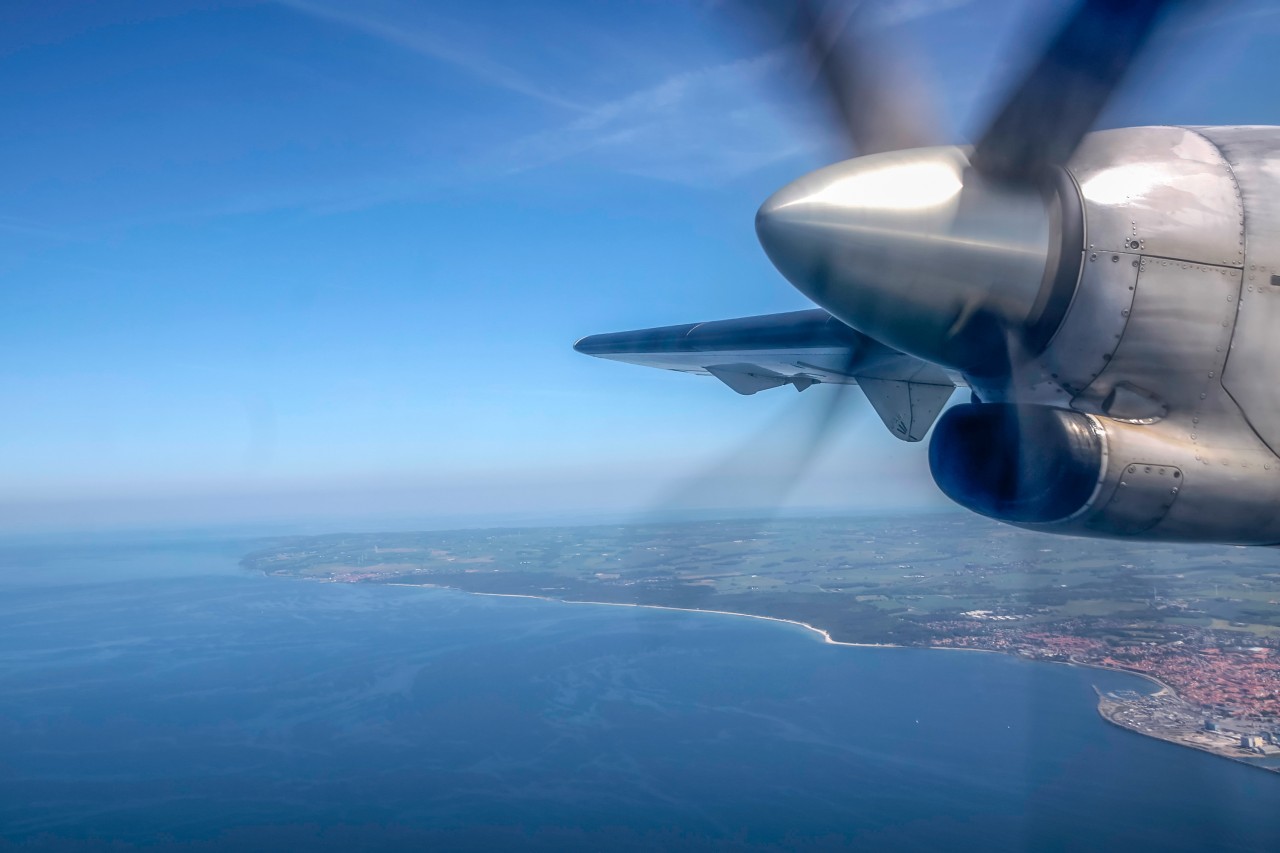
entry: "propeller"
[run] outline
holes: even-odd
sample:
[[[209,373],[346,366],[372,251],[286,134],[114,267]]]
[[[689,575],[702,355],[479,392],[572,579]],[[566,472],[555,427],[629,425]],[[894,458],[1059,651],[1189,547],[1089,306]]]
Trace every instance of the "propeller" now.
[[[1035,186],[1052,167],[1065,165],[1143,52],[1163,16],[1187,0],[1086,0],[1077,4],[1022,79],[1011,90],[976,143],[971,161],[976,171],[988,178]]]
[[[1195,0],[1081,0],[1070,10],[1038,56],[1010,89],[971,150],[952,146],[926,147],[934,121],[926,108],[901,93],[897,78],[876,61],[885,51],[868,39],[860,24],[870,16],[866,4],[839,7],[805,0],[795,5],[784,43],[796,51],[831,106],[837,131],[861,156],[812,172],[775,193],[757,213],[757,233],[772,262],[798,289],[850,326],[894,348],[978,378],[982,395],[1013,400],[1012,374],[1047,345],[1071,300],[1084,247],[1078,196],[1063,168],[1172,11]]]

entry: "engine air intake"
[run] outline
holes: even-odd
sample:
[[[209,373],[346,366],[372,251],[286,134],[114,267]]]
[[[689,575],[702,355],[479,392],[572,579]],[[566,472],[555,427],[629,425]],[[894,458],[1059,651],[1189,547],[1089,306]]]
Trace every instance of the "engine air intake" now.
[[[1053,407],[991,403],[958,405],[945,412],[936,425],[929,449],[930,470],[937,485],[953,501],[971,510],[1002,521],[1035,523],[1055,521],[1068,517],[1084,506],[1094,491],[1103,463],[1102,438],[1094,431],[1087,415]]]

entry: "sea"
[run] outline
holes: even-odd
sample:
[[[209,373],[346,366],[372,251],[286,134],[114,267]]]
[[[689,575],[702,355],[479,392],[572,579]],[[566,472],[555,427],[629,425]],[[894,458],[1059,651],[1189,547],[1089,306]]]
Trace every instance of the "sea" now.
[[[236,535],[163,533],[11,538],[0,543],[0,848],[22,850],[685,850],[1280,851],[1280,775],[1144,737],[1107,724],[1095,711],[1095,689],[1153,689],[1133,676],[973,652],[836,647],[798,626],[730,616],[478,596],[438,589],[314,582],[246,573],[237,561],[257,544]]]

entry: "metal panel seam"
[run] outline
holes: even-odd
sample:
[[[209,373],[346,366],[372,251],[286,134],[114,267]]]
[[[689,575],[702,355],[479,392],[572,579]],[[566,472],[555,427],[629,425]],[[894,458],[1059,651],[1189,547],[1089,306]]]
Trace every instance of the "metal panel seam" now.
[[[1233,165],[1226,153],[1218,143],[1195,128],[1187,127],[1183,129],[1203,139],[1218,153],[1231,177],[1237,200],[1239,205],[1244,253],[1241,268],[1241,286],[1236,301],[1236,315],[1232,325],[1232,331],[1218,381],[1226,396],[1235,406],[1240,417],[1265,448],[1270,449],[1274,457],[1276,452],[1253,423],[1245,409],[1237,399],[1226,381],[1226,377],[1230,368],[1246,292],[1244,271],[1247,267],[1249,258],[1249,213],[1241,187]]]

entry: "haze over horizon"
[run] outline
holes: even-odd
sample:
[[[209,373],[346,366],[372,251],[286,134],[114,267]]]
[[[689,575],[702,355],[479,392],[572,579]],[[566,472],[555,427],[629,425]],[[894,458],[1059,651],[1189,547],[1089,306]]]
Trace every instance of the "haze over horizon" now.
[[[0,328],[0,393],[7,404],[0,430],[0,531],[339,518],[643,517],[666,506],[764,507],[772,505],[831,389],[738,396],[713,380],[602,362],[573,353],[571,343],[586,334],[811,307],[769,266],[751,227],[757,205],[784,182],[842,156],[775,82],[778,59],[766,46],[727,36],[716,2],[415,4],[391,0],[352,7],[329,0],[141,0],[132,4],[15,3],[0,11],[0,274],[8,286]],[[1174,37],[1107,113],[1102,125],[1280,123],[1269,87],[1249,83],[1272,78],[1280,8],[1245,0]],[[902,0],[885,4],[888,37],[913,43],[952,138],[963,142],[1005,80],[1003,57],[1045,5],[1024,0]],[[837,440],[783,503],[836,511],[947,506],[928,477],[925,446],[896,442],[857,393]]]

